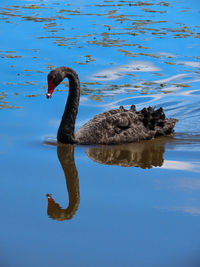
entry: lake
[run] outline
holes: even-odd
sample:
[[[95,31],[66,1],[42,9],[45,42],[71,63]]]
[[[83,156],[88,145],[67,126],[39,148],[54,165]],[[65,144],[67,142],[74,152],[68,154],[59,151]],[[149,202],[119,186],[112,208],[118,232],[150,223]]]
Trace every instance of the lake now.
[[[118,0],[90,1],[76,0],[72,2],[47,0],[34,1],[26,0],[2,0],[0,4],[0,32],[1,36],[0,49],[0,119],[1,123],[0,138],[1,175],[0,182],[0,207],[1,211],[0,244],[0,266],[92,266],[187,267],[200,267],[200,115],[200,29],[199,18],[200,14],[198,1],[134,1]],[[142,142],[118,146],[90,146],[56,145],[56,135],[68,93],[68,83],[67,79],[58,86],[51,99],[46,100],[47,86],[47,75],[52,68],[66,66],[73,68],[78,73],[81,83],[81,94],[79,110],[76,122],[77,129],[96,114],[123,105],[126,109],[135,103],[137,110],[147,106],[163,107],[167,116],[179,119],[174,135]]]

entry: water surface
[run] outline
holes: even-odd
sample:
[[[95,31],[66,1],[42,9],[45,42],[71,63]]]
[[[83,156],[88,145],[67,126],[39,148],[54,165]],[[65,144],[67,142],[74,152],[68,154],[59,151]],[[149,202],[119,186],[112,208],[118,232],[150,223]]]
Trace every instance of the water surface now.
[[[70,3],[63,1],[4,1],[0,3],[1,40],[0,45],[0,118],[1,122],[0,141],[1,171],[0,188],[1,227],[0,266],[155,266],[199,266],[200,225],[200,85],[199,40],[200,36],[199,15],[199,5],[196,0],[190,1],[74,1]],[[47,90],[46,76],[51,68],[64,65],[74,68],[79,75],[81,82],[81,95],[80,106],[76,124],[77,129],[97,113],[122,105],[128,109],[134,103],[138,109],[148,106],[164,107],[167,117],[176,117],[179,121],[176,127],[174,136],[122,146],[55,146],[56,133],[66,100],[68,89],[66,80],[60,85],[49,101],[45,96]]]

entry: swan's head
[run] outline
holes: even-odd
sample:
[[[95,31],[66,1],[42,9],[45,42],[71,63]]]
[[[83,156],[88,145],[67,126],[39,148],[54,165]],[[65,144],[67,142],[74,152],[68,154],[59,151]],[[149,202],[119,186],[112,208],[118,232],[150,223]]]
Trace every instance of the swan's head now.
[[[63,78],[64,78],[62,74],[59,70],[59,68],[53,70],[48,74],[47,78],[48,84],[48,92],[46,96],[48,98],[50,98],[55,88],[56,87],[62,82]]]

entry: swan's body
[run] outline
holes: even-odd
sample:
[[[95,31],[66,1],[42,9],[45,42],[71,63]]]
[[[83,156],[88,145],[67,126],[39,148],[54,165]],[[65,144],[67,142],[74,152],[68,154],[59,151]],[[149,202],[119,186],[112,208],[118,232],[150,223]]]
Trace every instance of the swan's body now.
[[[66,105],[58,131],[57,140],[62,143],[94,144],[116,144],[129,143],[137,141],[151,139],[157,136],[169,135],[169,134],[173,133],[174,124],[178,121],[175,119],[166,119],[162,107],[156,110],[151,107],[145,108],[140,111],[136,111],[135,107],[133,104],[130,109],[126,110],[122,107],[105,112],[95,116],[94,118],[90,120],[81,128],[75,133],[74,132],[76,116],[77,116],[80,94],[80,82],[78,76],[75,71],[70,68],[64,67],[60,67],[51,71],[48,75],[48,92],[47,97],[50,97],[55,87],[67,76],[69,80],[69,94]]]

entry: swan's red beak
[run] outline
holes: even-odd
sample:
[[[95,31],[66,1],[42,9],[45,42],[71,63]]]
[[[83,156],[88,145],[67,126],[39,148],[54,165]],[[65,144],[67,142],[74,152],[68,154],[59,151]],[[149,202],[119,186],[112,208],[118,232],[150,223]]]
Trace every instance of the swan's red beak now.
[[[50,98],[55,88],[55,86],[53,82],[53,80],[50,80],[48,84],[48,93],[46,95],[47,98]]]

